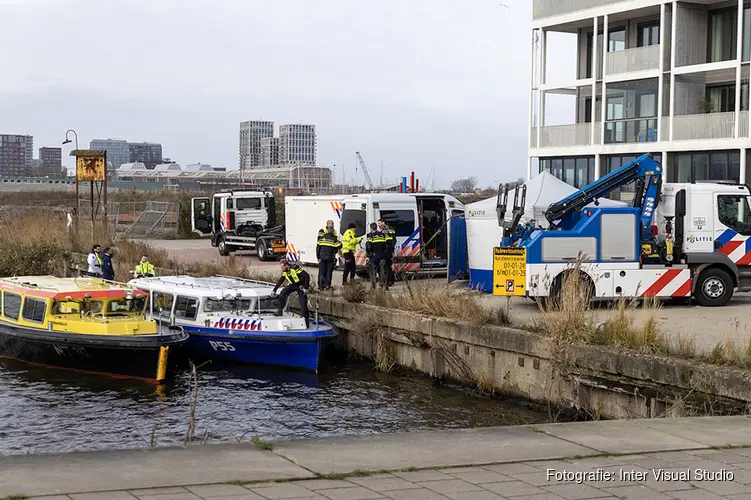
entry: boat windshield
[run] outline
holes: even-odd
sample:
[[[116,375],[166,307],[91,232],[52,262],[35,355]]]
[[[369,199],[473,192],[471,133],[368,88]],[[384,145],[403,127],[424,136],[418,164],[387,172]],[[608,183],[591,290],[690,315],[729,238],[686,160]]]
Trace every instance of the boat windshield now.
[[[216,312],[239,311],[247,311],[250,309],[251,301],[250,299],[224,299],[220,300],[216,299],[208,298],[203,309],[207,312]]]
[[[127,316],[131,316],[134,314],[139,314],[143,313],[146,303],[146,298],[133,298],[129,299],[124,298],[120,299],[107,301],[107,317]]]
[[[274,297],[260,297],[260,314],[268,314],[277,312],[280,299],[277,295]]]

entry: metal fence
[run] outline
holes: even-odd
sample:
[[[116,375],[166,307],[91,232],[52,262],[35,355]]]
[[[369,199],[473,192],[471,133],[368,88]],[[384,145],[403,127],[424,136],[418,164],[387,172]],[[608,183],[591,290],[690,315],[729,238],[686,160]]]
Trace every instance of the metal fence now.
[[[108,223],[113,225],[116,232],[139,238],[154,237],[172,237],[178,234],[180,213],[179,204],[170,202],[145,201],[141,202],[108,202],[106,213]],[[81,199],[79,216],[83,221],[91,217],[92,209],[90,201]],[[97,218],[101,218],[104,214],[103,207],[95,204],[94,208]]]

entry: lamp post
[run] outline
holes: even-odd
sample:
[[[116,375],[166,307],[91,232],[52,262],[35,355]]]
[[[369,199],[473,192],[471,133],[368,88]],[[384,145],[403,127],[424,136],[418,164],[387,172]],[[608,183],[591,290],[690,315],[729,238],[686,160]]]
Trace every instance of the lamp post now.
[[[71,143],[71,141],[69,138],[69,134],[72,132],[74,134],[75,144],[75,148],[78,149],[78,139],[76,131],[72,129],[70,129],[66,131],[66,137],[65,141],[62,142],[63,145]]]
[[[75,211],[76,211],[75,215],[76,233],[78,229],[78,227],[80,206],[79,201],[79,187],[78,182],[77,171],[74,167],[75,187],[76,204]],[[65,140],[61,143],[64,145],[71,143],[71,140],[69,139],[69,135],[72,131],[75,141],[75,149],[78,150],[78,141],[77,132],[72,129],[68,129],[65,134]]]

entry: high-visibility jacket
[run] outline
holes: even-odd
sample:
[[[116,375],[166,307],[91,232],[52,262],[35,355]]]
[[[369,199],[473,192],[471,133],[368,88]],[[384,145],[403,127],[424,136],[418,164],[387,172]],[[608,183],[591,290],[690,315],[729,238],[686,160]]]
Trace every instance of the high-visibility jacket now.
[[[328,232],[327,228],[323,228],[318,232],[318,236],[316,250],[316,255],[318,259],[332,259],[335,257],[342,245],[335,230],[330,233]]]
[[[342,240],[342,254],[349,253],[354,253],[358,244],[362,241],[362,237],[357,237],[354,229],[347,229],[344,234]]]
[[[137,277],[151,276],[155,276],[154,265],[147,261],[145,262],[141,262],[136,266],[134,276]]]
[[[288,285],[301,284],[305,289],[309,284],[309,276],[303,268],[296,264],[290,266],[289,271],[283,271],[281,276],[274,288],[274,292],[283,285]]]

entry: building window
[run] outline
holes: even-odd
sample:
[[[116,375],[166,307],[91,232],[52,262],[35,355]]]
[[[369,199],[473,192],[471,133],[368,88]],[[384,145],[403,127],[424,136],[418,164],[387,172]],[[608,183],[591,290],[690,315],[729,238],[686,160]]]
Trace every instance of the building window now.
[[[594,181],[595,165],[595,161],[594,157],[569,157],[567,158],[541,158],[539,161],[539,172],[547,171],[557,178],[577,188],[581,188],[589,184]]]
[[[737,8],[731,8],[713,11],[709,13],[709,47],[708,62],[717,62],[731,60],[736,58],[737,32]]]
[[[701,181],[729,181],[740,182],[740,151],[713,151],[709,152],[677,153],[670,156],[674,157],[670,178],[670,182],[687,183]]]
[[[735,112],[735,103],[736,88],[735,84],[724,84],[726,85],[710,86],[706,87],[706,94],[705,98],[713,104],[712,112]],[[749,83],[745,82],[741,84],[741,111],[748,110]]]
[[[642,47],[657,45],[660,43],[659,38],[659,30],[660,26],[659,22],[652,22],[639,25],[638,27],[637,46]]]
[[[747,61],[751,60],[751,7],[745,6],[743,13],[743,33],[742,56],[742,61]]]
[[[608,52],[615,52],[625,50],[626,46],[626,32],[625,27],[619,27],[621,28],[616,28],[608,32]]]

